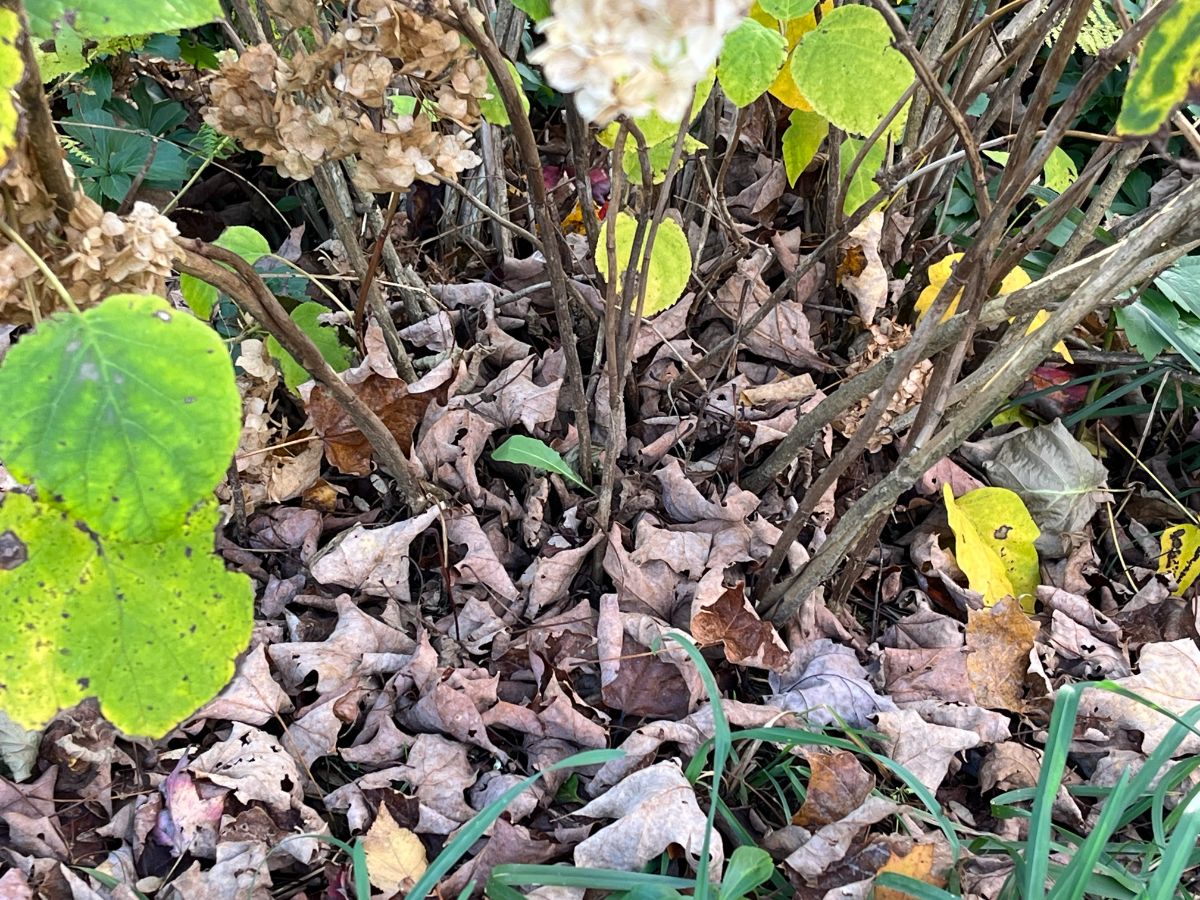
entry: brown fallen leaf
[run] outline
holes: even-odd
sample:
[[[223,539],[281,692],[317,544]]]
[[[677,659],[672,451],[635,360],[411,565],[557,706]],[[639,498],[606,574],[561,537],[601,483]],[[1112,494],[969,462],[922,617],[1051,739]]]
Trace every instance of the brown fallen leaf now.
[[[983,707],[1021,712],[1026,706],[1024,684],[1029,655],[1040,627],[1023,611],[1018,600],[1006,596],[990,608],[969,610],[966,636],[968,677],[977,703]]]
[[[904,807],[882,796],[875,795],[866,797],[864,802],[841,819],[823,826],[813,833],[810,838],[787,857],[785,864],[811,884],[816,883],[829,867],[841,861],[845,856],[852,843],[866,828],[902,811]]]
[[[694,639],[703,644],[723,643],[726,659],[735,664],[754,666],[782,672],[789,664],[790,656],[785,645],[771,624],[761,620],[750,601],[745,597],[744,582],[740,581],[735,586],[726,589],[712,602],[693,611],[690,630]],[[712,574],[720,581],[721,573],[714,570]]]
[[[873,322],[877,311],[888,301],[888,275],[880,257],[880,242],[884,218],[882,210],[872,213],[846,236],[840,246],[841,254],[836,273],[838,282],[855,298],[855,308],[863,322],[869,325]]]
[[[356,525],[340,534],[310,560],[310,572],[317,583],[341,585],[371,596],[390,597],[402,601],[409,599],[410,544],[439,518],[440,510],[436,506],[412,518],[379,528],[368,528]]]
[[[422,876],[428,867],[426,850],[419,837],[407,828],[400,827],[393,818],[386,805],[381,804],[374,823],[362,840],[362,850],[366,857],[368,876],[371,884],[388,896],[407,890]]]
[[[238,662],[235,677],[223,691],[194,715],[193,719],[206,719],[239,721],[252,725],[262,725],[284,712],[290,712],[293,707],[289,698],[272,676],[264,645],[260,643],[251,648]]]
[[[829,750],[822,748],[803,748],[802,752],[810,767],[810,777],[804,802],[792,823],[809,828],[823,826],[842,819],[863,803],[875,788],[875,777],[862,766],[855,754],[844,750]]]
[[[316,431],[323,439],[326,456],[333,465],[346,474],[363,475],[369,474],[372,455],[370,442],[354,424],[344,407],[320,384],[311,393],[307,407]],[[387,379],[373,372],[359,383],[349,385],[353,393],[380,417],[406,453],[412,446],[413,434],[433,396],[432,393],[412,394],[403,379]]]

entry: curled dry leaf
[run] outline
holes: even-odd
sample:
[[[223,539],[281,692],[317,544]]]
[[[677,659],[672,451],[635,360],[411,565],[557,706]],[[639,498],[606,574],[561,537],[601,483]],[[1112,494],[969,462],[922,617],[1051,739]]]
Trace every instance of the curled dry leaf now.
[[[698,864],[706,830],[706,819],[697,802],[692,784],[684,776],[677,761],[668,760],[635,772],[577,811],[577,817],[616,819],[579,844],[574,853],[575,866],[614,869],[620,871],[638,871],[674,843],[682,847],[694,868]],[[719,879],[723,864],[723,846],[719,833],[713,833],[710,846],[709,878]]]
[[[824,638],[808,642],[793,650],[789,666],[783,673],[770,673],[769,682],[774,693],[767,701],[783,709],[801,714],[814,724],[834,724],[840,720],[855,728],[870,728],[875,715],[885,711],[893,711],[897,708],[890,698],[878,695],[867,679],[867,674],[850,648],[834,644],[831,640]]]
[[[880,256],[880,243],[884,221],[884,211],[875,211],[856,227],[841,244],[837,275],[839,283],[854,297],[857,311],[864,324],[871,325],[877,312],[888,300],[888,275]]]
[[[1192,639],[1187,638],[1171,642],[1146,644],[1141,651],[1136,674],[1116,680],[1116,684],[1179,715],[1200,704],[1200,649]],[[1085,692],[1080,704],[1081,715],[1108,721],[1111,726],[1141,732],[1143,736],[1141,746],[1144,753],[1152,753],[1174,724],[1169,718],[1132,699],[1098,689]],[[1178,746],[1172,756],[1200,753],[1200,737],[1189,733]]]
[[[877,720],[878,730],[885,735],[885,752],[896,762],[904,766],[931,791],[936,791],[944,780],[955,756],[963,750],[977,746],[980,742],[979,734],[961,729],[932,724],[926,721],[913,709],[879,713]]]

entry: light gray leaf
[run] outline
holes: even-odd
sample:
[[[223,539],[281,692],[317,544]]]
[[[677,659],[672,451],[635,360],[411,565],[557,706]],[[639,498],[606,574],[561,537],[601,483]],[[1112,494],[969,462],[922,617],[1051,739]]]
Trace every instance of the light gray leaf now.
[[[1058,419],[1051,424],[1031,429],[1006,441],[984,467],[993,485],[1008,488],[1021,496],[1042,533],[1036,544],[1039,554],[1058,558],[1064,554],[1063,535],[1081,531],[1094,515],[1100,503],[1112,499],[1107,491],[1105,467],[1080,443],[1072,436]]]

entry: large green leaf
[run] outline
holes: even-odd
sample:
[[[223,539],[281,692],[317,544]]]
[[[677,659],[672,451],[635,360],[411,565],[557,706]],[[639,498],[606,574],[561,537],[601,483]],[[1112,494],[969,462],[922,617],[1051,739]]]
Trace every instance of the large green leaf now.
[[[134,540],[154,538],[177,529],[190,509],[209,494],[227,468],[240,434],[241,407],[230,360],[219,337],[209,327],[154,296],[116,295],[83,314],[61,314],[49,320],[11,349],[0,367],[0,396],[6,398],[4,424],[0,426],[0,456],[16,477],[36,483],[41,495],[85,522],[95,533]]]
[[[747,17],[725,37],[717,69],[717,76],[725,93],[736,106],[744,107],[752,103],[770,87],[787,57],[786,39],[779,33]]]
[[[484,119],[490,124],[503,127],[511,125],[511,121],[497,85],[489,71],[487,79],[487,86],[488,96],[479,101],[480,112]],[[504,59],[505,64],[508,70],[510,79],[517,88],[522,108],[528,114],[530,107],[529,99],[522,87],[521,77],[515,65],[511,61]]]
[[[846,6],[835,9],[823,18],[817,28],[805,35],[793,53],[790,65],[793,78],[800,91],[813,108],[836,126],[848,132],[865,135],[873,131],[915,78],[915,72],[905,57],[891,46],[892,33],[881,13],[866,6]],[[902,117],[897,117],[895,125],[899,127]]]
[[[67,22],[85,40],[153,33],[193,27],[220,19],[223,14],[219,0],[102,0],[25,0],[32,35],[40,40],[53,39],[59,26]]]
[[[1158,131],[1175,108],[1186,99],[1190,84],[1200,75],[1200,3],[1195,0],[1178,0],[1172,3],[1147,36],[1138,59],[1137,67],[1128,82],[1117,124],[1118,133],[1126,135],[1149,135]]]
[[[662,221],[656,235],[649,262],[643,309],[643,317],[653,316],[678,302],[690,278],[692,267],[690,248],[683,230],[674,220],[667,218]],[[617,216],[615,227],[618,291],[623,287],[625,272],[629,265],[637,228],[637,218],[621,211]],[[605,280],[609,278],[608,258],[603,236],[596,257],[596,267]],[[645,253],[644,237],[636,264],[640,272]],[[627,299],[631,308],[636,306],[636,296]]]
[[[348,368],[350,364],[347,348],[341,344],[336,327],[318,322],[318,317],[330,311],[322,305],[311,300],[297,306],[291,313],[291,317],[305,334],[309,336],[320,351],[322,356],[336,372],[341,372]],[[282,347],[273,335],[267,338],[267,351],[279,361],[286,387],[292,391],[311,378],[307,371]]]
[[[211,552],[218,511],[212,503],[175,531],[153,542],[139,543],[107,540],[80,526],[71,516],[24,495],[10,493],[0,508],[0,597],[0,708],[25,727],[41,727],[60,710],[91,696],[98,697],[105,716],[124,733],[159,737],[214,696],[232,677],[235,657],[247,644],[253,623],[253,589],[246,575],[226,571],[222,560]]]

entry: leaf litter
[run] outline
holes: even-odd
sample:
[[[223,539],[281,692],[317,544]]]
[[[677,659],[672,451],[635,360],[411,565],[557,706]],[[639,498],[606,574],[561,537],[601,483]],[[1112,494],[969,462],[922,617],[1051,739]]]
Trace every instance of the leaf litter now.
[[[734,730],[770,728],[850,741],[850,748],[791,745],[773,751],[749,746],[721,788],[732,812],[798,897],[897,896],[873,882],[884,871],[944,885],[953,862],[946,839],[919,816],[918,785],[963,829],[996,828],[988,802],[1002,792],[1036,786],[1054,688],[1106,677],[1180,715],[1200,703],[1193,528],[1177,508],[1161,512],[1162,485],[1130,487],[1144,519],[1108,517],[1123,471],[1112,451],[1057,420],[1033,428],[997,426],[931,468],[902,502],[850,594],[818,596],[795,620],[778,625],[755,606],[757,582],[802,489],[866,412],[861,403],[824,428],[780,480],[756,494],[739,483],[841,377],[857,374],[909,341],[890,276],[896,223],[875,213],[843,243],[834,282],[859,318],[859,339],[834,348],[818,308],[828,280],[817,266],[739,344],[718,372],[705,350],[737,330],[796,266],[805,235],[763,227],[795,197],[780,166],[763,162],[730,171],[730,208],[752,246],[706,295],[691,292],[677,269],[653,271],[649,313],[634,347],[628,436],[619,452],[616,515],[602,532],[584,470],[541,258],[509,259],[494,280],[427,285],[435,305],[399,331],[408,347],[426,351],[416,383],[399,379],[377,321],[366,328],[363,353],[342,377],[394,434],[432,501],[422,513],[402,514],[387,495],[368,442],[323,388],[297,382],[258,338],[240,339],[236,352],[243,417],[233,480],[217,496],[243,530],[221,535],[226,561],[255,578],[259,603],[252,641],[227,688],[159,743],[125,741],[87,705],[59,716],[40,737],[0,721],[0,821],[5,831],[0,896],[119,897],[136,890],[165,898],[351,896],[349,862],[320,838],[361,839],[371,883],[385,896],[403,894],[479,812],[534,771],[547,775],[509,804],[438,886],[445,897],[484,883],[497,864],[547,862],[630,871],[659,866],[686,877],[699,863],[713,785],[691,765],[717,735],[714,701]],[[1141,766],[1165,737],[1171,720],[1120,694],[1088,691],[1075,737],[1091,765],[1070,770],[1071,783],[1104,785]],[[784,573],[803,566],[867,475],[859,470],[842,479],[799,539],[781,552]],[[1007,872],[994,858],[965,856],[957,864],[966,896],[992,898]],[[885,425],[906,416],[923,397],[930,369],[918,365],[888,402]],[[1098,806],[1061,788],[1054,815],[1082,830]],[[670,250],[707,278],[713,264],[672,220]],[[608,386],[601,381],[592,398],[593,447],[608,448]],[[724,825],[712,837],[708,872],[719,878],[739,843]],[[697,641],[722,695],[710,697],[696,661],[668,637],[677,630]],[[548,771],[577,752],[614,747],[625,755],[596,766]],[[761,768],[797,787],[783,798],[755,777]],[[871,754],[884,754],[907,771],[908,784]],[[884,455],[892,438],[885,429],[869,445]],[[349,323],[330,312],[320,322],[331,331]],[[1174,754],[1198,752],[1192,736]],[[589,303],[595,288],[573,281]]]

